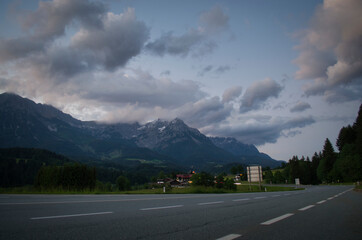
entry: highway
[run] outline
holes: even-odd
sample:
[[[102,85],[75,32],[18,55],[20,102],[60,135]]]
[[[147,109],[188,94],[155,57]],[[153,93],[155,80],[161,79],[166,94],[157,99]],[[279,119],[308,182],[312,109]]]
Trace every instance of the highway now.
[[[187,194],[173,195],[169,194],[155,195],[4,195],[0,195],[0,239],[219,239],[223,240],[240,239],[362,239],[362,193],[353,191],[351,186],[307,186],[305,190],[284,192],[239,193],[233,194]]]

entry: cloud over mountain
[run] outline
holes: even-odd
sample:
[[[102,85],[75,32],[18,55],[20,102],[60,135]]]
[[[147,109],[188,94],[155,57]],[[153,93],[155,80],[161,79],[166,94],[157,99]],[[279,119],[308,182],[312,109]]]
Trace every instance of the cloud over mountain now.
[[[295,129],[297,129],[306,127],[316,122],[312,116],[304,117],[300,117],[285,119],[276,117],[272,117],[263,115],[255,115],[242,118],[244,117],[239,118],[237,122],[220,124],[219,126],[208,129],[203,129],[205,133],[210,135],[221,136],[228,136],[233,137],[237,139],[242,142],[249,143],[257,145],[262,145],[268,143],[275,143],[280,136],[288,137],[293,136],[301,132]]]

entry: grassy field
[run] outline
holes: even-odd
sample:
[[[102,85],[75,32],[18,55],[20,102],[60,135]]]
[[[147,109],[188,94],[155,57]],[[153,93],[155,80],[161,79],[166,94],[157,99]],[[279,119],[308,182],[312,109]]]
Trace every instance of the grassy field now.
[[[23,186],[25,187],[7,188],[0,188],[0,194],[164,194],[163,190],[162,188],[148,189],[144,189],[124,191],[114,191],[110,192],[97,190],[71,191],[60,189],[41,190],[37,189],[32,186]],[[263,192],[286,191],[303,190],[303,188],[286,187],[274,186],[262,186],[261,191],[259,185],[238,185],[235,191],[231,190],[214,188],[210,187],[193,186],[184,188],[170,188],[166,189],[166,194],[178,194],[213,193],[236,193],[259,192]]]

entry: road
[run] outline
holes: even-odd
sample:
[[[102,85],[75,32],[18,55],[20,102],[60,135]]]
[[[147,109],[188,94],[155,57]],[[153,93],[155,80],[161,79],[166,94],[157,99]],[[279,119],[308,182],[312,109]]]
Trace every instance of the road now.
[[[352,191],[352,186],[311,186],[302,191],[225,194],[149,195],[0,195],[0,239],[220,239],[224,240],[239,239],[362,239],[362,193]]]

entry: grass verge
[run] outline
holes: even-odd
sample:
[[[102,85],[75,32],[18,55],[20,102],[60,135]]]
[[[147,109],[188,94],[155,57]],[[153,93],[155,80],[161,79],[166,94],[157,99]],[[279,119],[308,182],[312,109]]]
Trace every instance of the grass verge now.
[[[0,194],[164,194],[162,188],[148,189],[143,189],[124,191],[103,191],[95,189],[96,190],[86,190],[78,191],[74,190],[54,189],[47,189],[45,190],[37,189],[32,186],[22,186],[24,187],[4,188],[0,188]],[[237,193],[260,192],[290,191],[299,190],[303,190],[304,188],[285,187],[277,186],[262,186],[261,188],[257,185],[238,185],[236,190],[221,189],[217,188],[210,187],[194,186],[183,188],[170,188],[166,189],[166,194],[194,194],[223,193]]]

